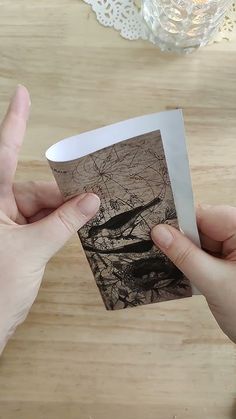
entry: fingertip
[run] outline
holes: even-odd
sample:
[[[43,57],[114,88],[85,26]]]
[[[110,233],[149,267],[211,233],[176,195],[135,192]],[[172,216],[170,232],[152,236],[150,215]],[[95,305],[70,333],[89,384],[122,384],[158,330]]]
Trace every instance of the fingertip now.
[[[236,208],[228,205],[205,206],[205,204],[201,209],[197,211],[197,222],[200,232],[206,235],[212,239],[218,241],[222,242],[230,238],[234,233],[236,229]]]
[[[197,208],[201,209],[199,210],[204,209],[202,210],[208,209],[212,207],[212,205],[204,203],[198,203]]]
[[[8,111],[10,111],[17,115],[18,117],[22,117],[23,118],[28,119],[29,115],[29,112],[31,104],[30,96],[28,90],[24,85],[18,84],[13,95],[11,100],[10,103]]]
[[[166,225],[160,224],[161,225],[157,225],[152,229],[151,234],[151,236],[155,244],[162,249],[167,250],[171,245],[173,243],[174,237],[170,228]]]
[[[204,203],[198,203],[196,207],[196,213],[197,215],[200,214],[205,211],[210,209],[211,207],[212,209],[212,206],[208,204]]]
[[[30,100],[30,96],[29,91],[26,86],[20,83],[18,83],[16,87],[16,91],[18,89],[23,93],[21,94],[25,94]]]
[[[82,215],[86,217],[86,218],[90,218],[94,216],[97,212],[100,206],[100,199],[96,194],[92,193],[86,193],[81,200],[81,195],[79,198],[77,202],[77,206]]]

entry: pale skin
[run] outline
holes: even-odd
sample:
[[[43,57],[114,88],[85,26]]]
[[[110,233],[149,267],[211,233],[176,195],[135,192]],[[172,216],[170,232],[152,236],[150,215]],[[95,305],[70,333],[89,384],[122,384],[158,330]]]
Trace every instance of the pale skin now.
[[[158,225],[152,231],[152,238],[154,242],[175,264],[197,288],[206,298],[210,309],[220,327],[227,336],[236,344],[236,208],[224,205],[220,206],[211,206],[205,205],[197,207],[197,221],[203,250],[198,248],[177,230],[170,226]]]
[[[64,245],[67,240],[91,218],[96,214],[100,204],[99,198],[93,194],[84,194],[64,203],[55,182],[33,182],[14,184],[14,177],[17,165],[18,155],[24,137],[30,106],[30,100],[28,92],[23,86],[18,86],[0,128],[0,261],[0,354],[17,325],[24,321],[37,295],[41,282],[46,264],[51,257]]]
[[[24,321],[37,295],[42,279],[45,267],[50,258],[65,244],[68,239],[97,213],[101,201],[95,194],[84,194],[64,203],[55,182],[31,182],[14,184],[14,179],[19,152],[24,136],[30,108],[30,101],[27,89],[22,86],[18,86],[4,119],[0,127],[0,283],[0,354],[4,348],[9,338],[14,332],[17,326]],[[203,250],[198,249],[182,234],[171,226],[163,225],[156,226],[151,233],[154,242],[185,274],[207,299],[210,308],[220,327],[236,343],[236,286],[235,282],[236,270],[236,208],[225,206],[217,207],[199,207],[197,211],[198,226],[200,231]]]

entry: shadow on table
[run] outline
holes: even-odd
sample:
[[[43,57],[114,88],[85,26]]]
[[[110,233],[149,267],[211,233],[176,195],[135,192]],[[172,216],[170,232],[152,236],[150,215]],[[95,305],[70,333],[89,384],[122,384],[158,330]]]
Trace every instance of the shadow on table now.
[[[230,417],[230,419],[236,419],[236,399],[234,399],[234,403],[233,403],[231,412]]]

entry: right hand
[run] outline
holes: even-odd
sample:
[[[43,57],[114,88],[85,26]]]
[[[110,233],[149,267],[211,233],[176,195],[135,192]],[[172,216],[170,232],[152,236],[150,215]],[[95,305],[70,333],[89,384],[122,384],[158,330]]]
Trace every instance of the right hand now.
[[[155,226],[152,231],[152,238],[154,242],[172,261],[198,289],[206,298],[210,309],[219,325],[226,335],[236,344],[236,208],[228,206],[199,206],[197,213],[197,221],[201,239],[202,249],[197,247],[185,236],[181,232],[170,226],[164,225]]]

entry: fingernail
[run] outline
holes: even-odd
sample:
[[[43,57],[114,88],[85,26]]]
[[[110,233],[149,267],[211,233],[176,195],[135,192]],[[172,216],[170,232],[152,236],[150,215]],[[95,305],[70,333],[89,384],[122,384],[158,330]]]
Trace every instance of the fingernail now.
[[[159,226],[155,226],[152,230],[152,237],[154,241],[159,247],[164,249],[168,249],[172,243],[174,238],[167,226],[166,227],[162,225],[157,225]]]
[[[91,217],[94,215],[95,215],[99,208],[100,204],[100,200],[98,196],[92,193],[87,193],[79,202],[78,200],[77,206],[79,210],[83,215],[87,217]]]
[[[200,204],[202,203],[198,204],[198,208],[205,210],[210,208],[212,206],[208,204]]]
[[[27,90],[24,86],[20,85],[18,85],[13,96],[11,100],[10,106],[11,110],[19,116],[28,118],[29,114],[29,109],[31,104],[29,94]]]

